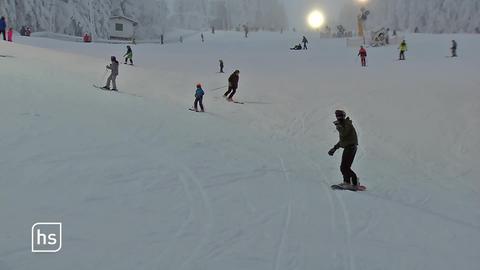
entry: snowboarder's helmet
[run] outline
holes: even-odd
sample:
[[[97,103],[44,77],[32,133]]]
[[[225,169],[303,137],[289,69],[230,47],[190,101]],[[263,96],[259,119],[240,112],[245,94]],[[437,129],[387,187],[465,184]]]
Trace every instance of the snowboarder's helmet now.
[[[111,61],[116,61],[116,57],[115,56],[111,56]]]
[[[239,70],[235,70],[235,72],[233,73],[239,74],[241,72]]]
[[[344,111],[340,110],[336,110],[335,112],[335,116],[338,118],[344,118],[346,117],[346,113]]]
[[[196,86],[197,88],[201,88],[202,86],[199,82]]]

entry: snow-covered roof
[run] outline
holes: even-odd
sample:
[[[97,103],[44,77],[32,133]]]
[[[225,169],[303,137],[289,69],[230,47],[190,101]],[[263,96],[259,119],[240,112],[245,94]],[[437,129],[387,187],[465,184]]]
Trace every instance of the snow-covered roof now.
[[[123,16],[113,16],[109,18],[111,19],[109,20],[116,19],[123,19],[131,22],[135,25],[139,23],[138,22],[131,18]]]

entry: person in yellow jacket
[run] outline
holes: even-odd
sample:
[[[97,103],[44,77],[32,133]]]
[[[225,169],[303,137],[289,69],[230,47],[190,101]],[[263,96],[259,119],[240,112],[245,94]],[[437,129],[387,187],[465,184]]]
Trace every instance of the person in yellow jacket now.
[[[399,60],[405,60],[405,53],[408,49],[407,45],[405,40],[403,40],[400,45],[399,48],[400,51]]]

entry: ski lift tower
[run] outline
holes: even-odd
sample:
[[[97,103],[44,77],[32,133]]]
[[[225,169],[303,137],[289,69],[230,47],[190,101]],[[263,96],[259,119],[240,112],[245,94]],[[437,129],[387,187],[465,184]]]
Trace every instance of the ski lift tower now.
[[[365,8],[365,6],[368,2],[368,0],[357,0],[361,7],[360,8],[360,13],[357,17],[358,35],[363,38],[363,44],[366,45],[365,32],[366,34],[366,22],[370,13],[370,11]]]
[[[89,5],[89,35],[94,39],[96,38],[94,29],[94,10],[92,1],[94,0],[89,0],[88,7]]]

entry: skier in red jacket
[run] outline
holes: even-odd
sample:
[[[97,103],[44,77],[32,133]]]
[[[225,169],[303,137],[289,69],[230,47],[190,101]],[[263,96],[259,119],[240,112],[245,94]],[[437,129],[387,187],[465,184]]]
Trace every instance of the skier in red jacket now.
[[[366,49],[362,46],[361,47],[358,54],[359,55],[361,59],[361,63],[362,67],[366,67],[366,61],[367,53]]]

